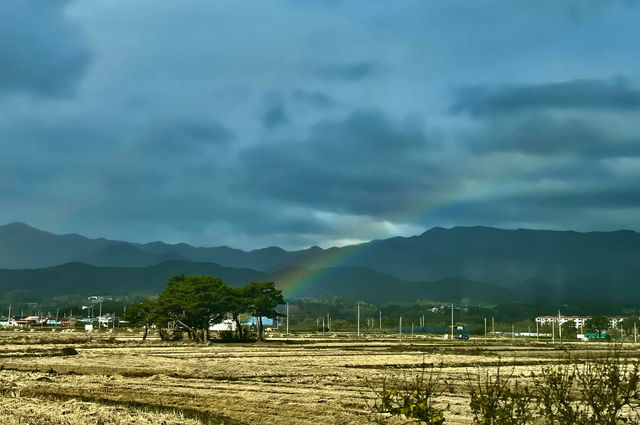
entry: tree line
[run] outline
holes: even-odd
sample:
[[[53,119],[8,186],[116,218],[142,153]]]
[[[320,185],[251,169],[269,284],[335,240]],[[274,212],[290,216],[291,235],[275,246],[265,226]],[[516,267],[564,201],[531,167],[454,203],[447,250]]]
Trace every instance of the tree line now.
[[[125,319],[135,326],[144,327],[145,331],[143,338],[146,339],[149,328],[156,327],[162,339],[171,339],[174,333],[180,335],[183,330],[187,332],[190,338],[200,341],[207,338],[209,326],[230,317],[236,324],[236,337],[240,339],[246,338],[240,320],[240,315],[247,314],[256,317],[257,333],[259,341],[264,339],[263,317],[274,319],[282,315],[275,310],[277,306],[285,303],[282,291],[276,288],[274,282],[253,282],[241,287],[231,287],[218,277],[202,275],[187,276],[183,275],[176,275],[169,278],[163,292],[155,299],[147,299],[140,303],[126,307]],[[171,332],[166,328],[170,322],[176,332]]]

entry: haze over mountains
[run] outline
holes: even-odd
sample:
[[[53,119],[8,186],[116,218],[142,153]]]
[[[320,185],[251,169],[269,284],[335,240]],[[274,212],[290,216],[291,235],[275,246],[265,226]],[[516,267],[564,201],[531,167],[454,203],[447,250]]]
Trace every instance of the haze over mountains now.
[[[288,251],[275,247],[246,251],[225,247],[201,248],[182,243],[173,245],[160,242],[142,244],[102,239],[89,239],[80,235],[56,235],[19,223],[0,226],[0,269],[0,297],[31,297],[70,294],[93,294],[158,293],[171,274],[215,274],[234,286],[254,280],[274,280],[292,297],[326,297],[341,296],[378,303],[408,301],[415,299],[447,300],[495,303],[507,301],[556,301],[560,300],[605,301],[640,304],[640,234],[632,231],[598,232],[583,233],[536,230],[506,230],[484,227],[434,228],[414,237],[398,237],[338,248],[322,249],[317,247],[296,251]]]

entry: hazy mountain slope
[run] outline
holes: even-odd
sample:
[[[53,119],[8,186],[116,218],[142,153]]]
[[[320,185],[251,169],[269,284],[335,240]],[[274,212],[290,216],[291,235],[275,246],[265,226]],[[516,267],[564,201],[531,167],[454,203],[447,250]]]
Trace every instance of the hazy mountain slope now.
[[[174,253],[194,261],[213,262],[230,267],[246,267],[258,270],[265,270],[276,264],[284,262],[295,255],[297,252],[290,252],[278,247],[271,247],[247,251],[231,248],[226,246],[205,248],[206,247],[194,247],[185,243],[173,244],[166,244],[162,242],[155,242],[146,244],[137,244],[135,245],[147,251],[165,255],[170,253]]]
[[[570,231],[506,230],[484,227],[458,227],[450,229],[434,228],[414,237],[398,237],[339,248],[322,249],[315,247],[299,251],[288,251],[273,247],[248,252],[227,247],[199,248],[182,243],[173,245],[157,242],[146,244],[125,243],[103,239],[88,239],[79,235],[55,235],[17,223],[0,227],[0,268],[20,268],[41,267],[75,261],[107,266],[147,266],[171,259],[216,263],[224,266],[275,272],[282,269],[324,269],[356,267],[368,269],[402,281],[435,281],[454,278],[480,282],[487,282],[511,289],[529,299],[597,299],[597,294],[621,300],[640,300],[640,233],[629,231],[579,233]],[[349,282],[368,280],[367,276],[355,276],[355,271],[341,272],[354,274]],[[328,278],[320,281],[324,285],[334,285]],[[321,290],[316,282],[316,292],[329,293],[329,290]]]
[[[325,267],[335,262],[345,265],[367,267],[407,280],[436,280],[455,276],[473,280],[494,282],[507,287],[516,287],[524,280],[537,277],[551,283],[566,283],[595,276],[607,276],[610,281],[631,284],[630,277],[634,277],[636,282],[640,280],[640,234],[629,231],[583,233],[529,230],[505,230],[482,227],[457,227],[452,229],[434,228],[418,236],[404,238],[400,237],[374,241],[363,245],[317,251],[312,255],[299,255],[279,265],[278,267]]]
[[[72,261],[91,252],[116,243],[105,239],[89,239],[78,234],[58,235],[39,230],[22,223],[12,223],[0,227],[0,268],[36,268],[57,265]]]
[[[298,252],[289,252],[277,247],[272,247],[248,251],[230,248],[225,246],[208,248],[194,247],[185,243],[169,244],[158,242],[142,244],[103,239],[90,239],[77,234],[59,235],[39,230],[22,223],[13,223],[0,226],[0,268],[13,269],[48,267],[73,262],[81,262],[95,265],[133,267],[157,264],[170,259],[223,264],[229,267],[245,267],[262,270],[285,261]]]
[[[220,277],[231,285],[239,285],[256,280],[269,280],[270,276],[258,271],[247,269],[226,268],[212,263],[197,263],[174,261],[169,261],[154,266],[139,268],[105,267],[99,267],[78,263],[71,263],[48,268],[20,270],[0,270],[0,295],[4,296],[8,293],[19,293],[37,299],[49,296],[69,294],[128,294],[138,292],[153,294],[162,291],[168,277],[177,274],[201,274],[214,275]]]
[[[274,281],[284,290],[287,297],[298,298],[312,297],[317,298],[341,297],[381,304],[396,302],[409,302],[419,299],[442,301],[499,303],[512,301],[543,302],[576,301],[611,302],[640,306],[639,286],[620,285],[597,279],[576,281],[565,284],[550,284],[541,280],[529,280],[516,285],[520,289],[508,289],[494,285],[465,279],[445,279],[432,282],[409,282],[363,267],[340,267],[312,270],[301,268],[292,268],[270,273],[243,268],[230,268],[211,263],[198,262],[168,261],[154,266],[137,268],[99,267],[78,263],[72,263],[48,268],[20,270],[0,270],[0,298],[6,301],[17,300],[36,300],[51,296],[70,294],[95,295],[144,293],[153,294],[161,291],[168,277],[177,274],[205,274],[218,276],[231,285],[242,285],[252,281]]]
[[[21,270],[0,270],[0,295],[5,299],[36,300],[50,296],[69,294],[98,295],[143,293],[152,294],[161,292],[168,277],[177,274],[208,274],[218,276],[232,286],[242,285],[252,281],[276,281],[288,297],[304,298],[308,297],[321,298],[342,297],[383,304],[391,302],[408,302],[418,299],[428,299],[448,301],[459,301],[464,299],[481,302],[498,302],[513,298],[514,294],[510,291],[477,282],[458,280],[428,283],[408,282],[368,269],[357,267],[332,268],[311,273],[316,277],[310,280],[304,279],[309,284],[300,286],[300,277],[308,276],[311,271],[300,269],[283,270],[275,273],[266,273],[249,269],[229,268],[210,263],[195,263],[175,261],[168,262],[143,268],[99,267],[78,263],[72,263],[49,268]]]
[[[127,243],[116,243],[92,252],[85,256],[79,258],[78,262],[96,266],[136,267],[144,267],[160,263],[171,260],[182,261],[189,261],[188,259],[174,252],[168,252],[163,254],[159,254],[143,250]]]
[[[337,267],[310,271],[298,268],[282,270],[273,274],[273,278],[285,288],[290,295],[299,298],[311,297],[324,298],[331,298],[336,296],[382,304],[411,301],[418,299],[426,299],[444,301],[455,301],[468,300],[473,302],[499,303],[520,297],[512,291],[489,284],[460,279],[449,279],[436,282],[408,282],[364,267]],[[310,277],[299,280],[301,275]]]

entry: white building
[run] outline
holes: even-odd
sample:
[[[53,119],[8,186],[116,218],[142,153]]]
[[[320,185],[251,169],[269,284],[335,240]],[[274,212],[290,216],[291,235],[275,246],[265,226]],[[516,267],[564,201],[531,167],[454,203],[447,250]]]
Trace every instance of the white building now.
[[[592,316],[539,316],[535,319],[538,324],[542,325],[554,323],[556,324],[560,323],[561,325],[571,321],[575,324],[576,328],[579,329],[585,326],[587,320],[591,319]],[[623,317],[617,316],[608,317],[610,324],[610,328],[617,328],[619,324],[623,321]]]
[[[208,330],[215,331],[236,331],[236,324],[234,320],[230,319],[226,319],[219,323],[211,325]]]

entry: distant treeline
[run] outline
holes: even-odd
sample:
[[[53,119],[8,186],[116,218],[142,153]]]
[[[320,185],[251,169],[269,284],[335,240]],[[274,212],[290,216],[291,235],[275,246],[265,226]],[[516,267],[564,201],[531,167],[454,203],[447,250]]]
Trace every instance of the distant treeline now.
[[[167,312],[176,313],[181,321],[192,328],[205,329],[191,320],[190,307],[179,303],[170,304],[175,311],[171,311],[161,305],[174,297],[175,290],[169,288],[171,282],[185,281],[180,285],[195,287],[195,281],[203,279],[209,282],[210,300],[200,300],[196,295],[197,302],[207,306],[212,315],[210,320],[231,317],[234,310],[239,315],[255,315],[255,295],[259,286],[266,283],[256,283],[238,288],[228,286],[220,279],[210,276],[195,276],[187,277],[180,275],[169,278],[167,286],[160,296],[141,295],[123,296],[105,300],[101,303],[91,302],[84,296],[52,298],[39,304],[13,302],[12,314],[41,314],[55,317],[58,311],[60,318],[72,316],[80,318],[94,316],[100,311],[122,317],[126,307],[126,318],[141,326],[162,323],[165,330],[168,321],[174,321]],[[465,327],[465,333],[483,333],[485,318],[491,330],[492,321],[496,332],[510,332],[513,324],[517,333],[535,329],[535,317],[542,315],[557,315],[559,310],[563,316],[576,315],[592,315],[640,317],[640,310],[610,303],[593,303],[578,302],[566,304],[544,303],[515,303],[492,305],[454,304],[454,323]],[[408,330],[413,324],[417,332],[420,325],[426,332],[433,329],[447,329],[451,321],[451,304],[436,300],[417,300],[412,303],[382,305],[360,302],[361,331],[377,331],[381,326],[384,332],[398,330],[399,317],[403,317],[403,324]],[[357,301],[345,298],[323,298],[289,299],[289,329],[293,331],[321,331],[323,317],[326,331],[331,320],[331,329],[337,331],[354,331],[357,326]],[[279,304],[259,317],[275,317],[278,313],[282,323],[285,312],[284,298],[277,298]],[[267,284],[272,294],[282,296],[272,282]],[[9,304],[2,302],[0,316],[6,316]],[[92,305],[92,309],[80,309],[84,306]],[[180,319],[183,312],[189,317]]]

